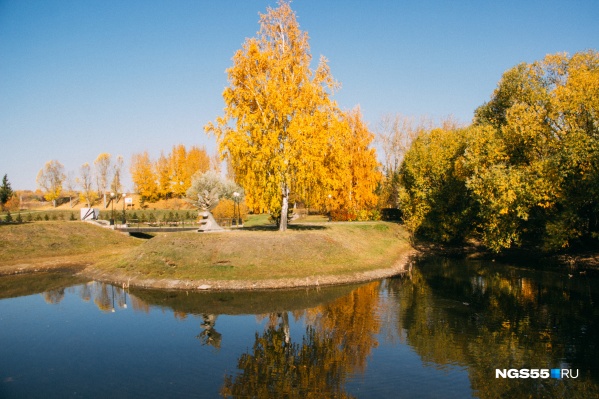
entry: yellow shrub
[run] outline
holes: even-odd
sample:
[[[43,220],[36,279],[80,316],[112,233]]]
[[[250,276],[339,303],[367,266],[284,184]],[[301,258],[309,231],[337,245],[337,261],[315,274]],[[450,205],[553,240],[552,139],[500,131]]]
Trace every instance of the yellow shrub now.
[[[216,206],[211,212],[216,219],[232,218],[235,216],[239,217],[239,211],[241,214],[242,219],[247,220],[248,208],[244,202],[240,203],[238,208],[233,200],[225,199],[221,199]]]

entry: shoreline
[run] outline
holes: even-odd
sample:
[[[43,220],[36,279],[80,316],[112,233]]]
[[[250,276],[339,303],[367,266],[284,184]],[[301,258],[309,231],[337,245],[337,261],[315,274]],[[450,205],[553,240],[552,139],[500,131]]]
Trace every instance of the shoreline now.
[[[164,279],[151,279],[134,277],[125,273],[111,273],[94,267],[92,262],[60,257],[39,262],[20,263],[2,267],[0,271],[0,277],[49,272],[72,273],[72,275],[90,279],[96,281],[122,286],[126,288],[132,287],[149,289],[212,291],[241,291],[264,290],[278,290],[356,284],[392,277],[408,272],[411,267],[412,259],[421,252],[414,249],[402,254],[391,267],[359,272],[351,274],[313,276],[305,278],[290,278],[255,280],[218,280],[202,279],[196,280]]]
[[[93,266],[88,267],[76,274],[97,281],[123,286],[125,288],[134,287],[148,289],[183,290],[210,291],[241,291],[264,290],[278,290],[353,284],[360,283],[392,277],[409,271],[412,259],[419,251],[410,250],[400,256],[390,268],[382,268],[350,274],[313,276],[304,278],[289,278],[254,280],[219,280],[201,279],[197,280],[163,279],[152,279],[132,277],[124,273],[116,274],[93,268]]]
[[[348,223],[329,225],[309,224],[299,225],[285,234],[259,228],[224,234],[203,234],[184,232],[158,234],[150,240],[124,236],[120,233],[86,223],[47,222],[49,223],[1,226],[6,240],[1,246],[5,255],[0,262],[0,275],[31,274],[58,271],[81,277],[128,287],[188,290],[235,290],[286,289],[360,283],[393,276],[407,271],[411,256],[417,252],[410,244],[405,230],[396,224],[383,222]]]

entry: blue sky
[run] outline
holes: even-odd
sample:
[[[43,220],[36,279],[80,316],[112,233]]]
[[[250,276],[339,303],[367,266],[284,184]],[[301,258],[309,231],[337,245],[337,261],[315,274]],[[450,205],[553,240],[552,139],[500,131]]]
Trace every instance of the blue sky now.
[[[35,177],[46,161],[57,159],[76,174],[83,163],[92,162],[101,151],[124,156],[127,168],[132,154],[147,150],[154,157],[178,144],[205,146],[211,152],[215,152],[215,140],[203,133],[203,125],[221,115],[224,105],[221,95],[227,84],[225,69],[231,66],[231,58],[247,37],[255,36],[258,29],[258,13],[276,5],[276,1],[257,0],[181,1],[134,1],[0,0],[0,175],[7,173],[13,189],[36,189]],[[316,62],[321,54],[328,58],[333,76],[343,85],[334,97],[343,110],[360,104],[364,117],[374,131],[382,115],[400,113],[407,116],[440,118],[452,115],[464,124],[470,122],[475,108],[488,100],[504,71],[521,62],[532,62],[552,53],[599,49],[599,0],[576,1],[335,1],[297,0],[292,3],[302,30],[308,31],[312,54]],[[127,189],[134,189],[127,177]]]

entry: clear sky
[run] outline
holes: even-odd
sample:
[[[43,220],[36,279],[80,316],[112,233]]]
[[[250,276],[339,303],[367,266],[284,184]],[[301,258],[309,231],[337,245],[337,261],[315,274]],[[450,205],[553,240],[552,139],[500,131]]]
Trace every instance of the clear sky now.
[[[76,175],[84,162],[92,163],[100,152],[124,156],[127,168],[132,154],[147,150],[155,159],[163,149],[167,154],[175,144],[206,146],[209,152],[215,152],[215,139],[204,134],[203,125],[221,115],[224,105],[221,94],[228,82],[224,70],[232,65],[231,58],[247,37],[254,37],[258,29],[258,13],[277,5],[275,0],[162,1],[0,0],[0,179],[6,172],[13,189],[36,189],[35,177],[46,162],[55,158]],[[550,53],[599,49],[599,0],[406,1],[335,1],[297,0],[291,3],[302,29],[308,32],[315,64],[321,54],[328,58],[333,76],[343,85],[334,97],[343,110],[360,104],[364,117],[374,131],[382,115],[400,113],[407,116],[440,118],[452,115],[464,124],[471,121],[474,109],[489,99],[503,72],[521,62],[533,62]],[[126,189],[133,189],[127,172]]]

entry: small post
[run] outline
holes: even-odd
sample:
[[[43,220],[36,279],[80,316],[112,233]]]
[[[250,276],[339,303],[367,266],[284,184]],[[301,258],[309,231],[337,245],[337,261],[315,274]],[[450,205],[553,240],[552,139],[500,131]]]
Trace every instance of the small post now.
[[[126,227],[124,226],[126,223],[126,218],[125,203],[125,199],[127,196],[126,192],[125,194],[124,192],[122,195],[123,202],[123,206],[122,221],[123,227]]]
[[[110,193],[111,201],[111,214],[110,225],[113,226],[114,226],[115,222],[114,215],[114,203],[115,193],[113,192]]]

